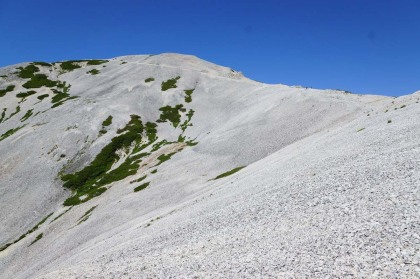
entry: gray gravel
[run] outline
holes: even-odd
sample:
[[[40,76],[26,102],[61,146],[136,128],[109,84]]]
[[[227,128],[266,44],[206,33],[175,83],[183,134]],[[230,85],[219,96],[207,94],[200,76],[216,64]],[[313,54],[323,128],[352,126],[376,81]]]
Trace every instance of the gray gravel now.
[[[2,178],[0,182],[0,239],[3,243],[25,232],[51,211],[55,217],[65,210],[60,205],[67,195],[55,177],[62,164],[43,152],[41,146],[49,150],[55,143],[70,156],[82,148],[74,142],[79,138],[96,135],[101,123],[109,114],[113,114],[116,123],[105,137],[86,145],[87,154],[96,154],[132,113],[142,114],[142,118],[158,119],[157,108],[182,101],[184,89],[196,87],[190,107],[196,111],[187,135],[198,140],[198,145],[184,150],[162,165],[146,190],[134,194],[128,179],[115,184],[101,196],[71,210],[53,223],[47,222],[38,229],[45,237],[28,248],[37,232],[0,253],[0,278],[420,278],[420,114],[419,93],[397,98],[355,95],[331,90],[317,90],[276,85],[267,85],[251,81],[225,68],[187,56],[165,54],[156,56],[134,56],[117,58],[108,63],[101,76],[85,76],[82,70],[63,75],[72,86],[71,93],[82,96],[80,100],[42,116],[52,123],[30,132],[23,132],[0,143]],[[166,93],[160,91],[160,81],[180,74],[179,88]],[[219,174],[241,165],[248,165],[236,174],[219,180],[208,181]],[[173,138],[178,133],[169,126],[159,128],[160,137]],[[77,221],[93,205],[98,205],[87,221],[76,227]],[[158,81],[149,88],[141,82],[151,75]],[[61,132],[75,123],[79,126],[74,132]],[[8,122],[0,124],[0,134],[9,129]],[[27,161],[28,153],[41,159]],[[7,163],[14,157],[17,163],[13,168]],[[34,169],[43,176],[43,182],[38,181]]]

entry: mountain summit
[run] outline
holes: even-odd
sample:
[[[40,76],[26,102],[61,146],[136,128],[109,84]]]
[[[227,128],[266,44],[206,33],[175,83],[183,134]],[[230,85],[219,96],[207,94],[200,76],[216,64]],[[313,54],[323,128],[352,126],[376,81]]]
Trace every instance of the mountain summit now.
[[[116,57],[112,59],[26,63],[0,68],[0,278],[206,278],[305,277],[316,278],[337,277],[387,277],[412,278],[420,275],[420,191],[420,93],[396,98],[368,95],[359,95],[337,90],[319,90],[297,86],[269,85],[250,80],[237,71],[207,62],[193,56],[173,54]]]

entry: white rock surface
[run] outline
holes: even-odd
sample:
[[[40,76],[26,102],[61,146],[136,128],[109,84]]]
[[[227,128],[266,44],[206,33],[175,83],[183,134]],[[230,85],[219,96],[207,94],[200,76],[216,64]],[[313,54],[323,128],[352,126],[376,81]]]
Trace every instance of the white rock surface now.
[[[215,65],[192,56],[162,54],[154,55],[117,57],[102,65],[86,66],[61,75],[57,69],[45,74],[71,84],[70,94],[80,98],[67,101],[63,105],[31,117],[25,122],[20,120],[28,110],[43,111],[52,106],[47,100],[40,101],[32,96],[20,105],[22,111],[0,125],[0,135],[13,128],[26,124],[23,128],[0,142],[0,246],[15,240],[50,213],[55,213],[34,232],[0,252],[0,278],[373,278],[420,278],[420,92],[397,98],[351,94],[332,90],[318,90],[260,83],[248,79],[228,68]],[[56,221],[50,222],[69,208],[61,204],[71,193],[63,187],[58,172],[72,160],[81,168],[89,163],[129,120],[131,114],[140,115],[143,121],[157,121],[160,106],[182,104],[195,112],[185,135],[199,143],[195,146],[188,146],[158,167],[155,175],[148,166],[142,167],[136,175],[111,184],[105,193],[71,209]],[[0,90],[12,83],[16,89],[0,99],[0,112],[7,107],[6,117],[13,112],[19,100],[15,95],[23,90],[24,81],[12,74],[20,64],[0,69]],[[176,141],[180,132],[167,122],[158,125],[158,138]],[[148,173],[149,188],[133,193],[134,185],[129,182]],[[176,88],[162,91],[161,82],[180,75]],[[109,132],[97,138],[102,123],[110,115],[114,116]],[[148,162],[155,162],[157,155],[170,152],[183,144],[166,146],[150,157]],[[238,166],[247,166],[233,175],[217,180],[209,180]],[[184,90],[195,88],[191,104],[184,101]],[[92,206],[96,206],[87,220],[79,225],[78,221]],[[92,69],[100,69],[98,76],[85,73]],[[30,245],[41,232],[44,237]],[[147,77],[153,77],[156,81],[145,83]],[[49,91],[44,87],[36,91]]]

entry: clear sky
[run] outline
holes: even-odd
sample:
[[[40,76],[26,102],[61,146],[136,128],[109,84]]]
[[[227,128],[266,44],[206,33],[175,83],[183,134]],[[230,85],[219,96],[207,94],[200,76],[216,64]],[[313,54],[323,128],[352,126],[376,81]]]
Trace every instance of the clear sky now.
[[[420,89],[420,1],[330,0],[283,1],[265,0],[151,0],[147,1],[119,0],[113,1],[93,0],[0,0],[0,67],[26,61],[53,61],[74,59],[105,58],[133,54],[156,54],[164,52],[172,52],[195,55],[206,60],[241,71],[249,78],[262,82],[346,90],[356,93],[370,93],[395,96],[408,94]]]

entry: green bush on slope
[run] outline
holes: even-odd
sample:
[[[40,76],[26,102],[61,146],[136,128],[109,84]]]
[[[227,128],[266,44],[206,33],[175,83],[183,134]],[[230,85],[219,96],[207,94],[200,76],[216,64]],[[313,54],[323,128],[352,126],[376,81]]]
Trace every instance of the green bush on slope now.
[[[181,117],[180,111],[181,112],[185,112],[186,110],[183,106],[182,104],[179,104],[174,107],[172,107],[168,105],[159,109],[161,112],[160,118],[156,121],[161,123],[165,122],[170,121],[175,128],[179,125]]]
[[[7,89],[0,89],[0,97],[4,97],[6,93],[13,91],[15,87],[14,85],[10,85],[5,88]]]
[[[22,126],[12,129],[9,130],[4,133],[5,134],[0,135],[0,142],[7,138],[11,136],[18,131],[24,127],[25,126]]]
[[[192,100],[192,95],[195,89],[190,89],[188,90],[184,90],[186,96],[185,97],[185,102],[190,103]]]
[[[47,87],[56,87],[58,82],[56,81],[49,80],[45,74],[34,74],[29,81],[28,81],[22,85],[23,87],[27,89],[34,88],[39,88],[44,86]]]
[[[145,182],[147,183],[144,183],[134,188],[134,192],[137,192],[142,190],[149,186],[150,182]]]
[[[29,230],[14,241],[9,243],[7,243],[0,247],[0,252],[3,251],[9,247],[9,246],[18,242],[24,238],[28,235],[35,231],[54,213],[52,213],[50,214],[44,218],[37,224],[31,229]]]
[[[78,204],[101,194],[107,190],[103,186],[125,178],[136,173],[139,166],[141,155],[130,156],[117,168],[110,171],[113,164],[120,159],[116,151],[123,150],[128,150],[132,144],[141,141],[144,128],[140,116],[132,115],[129,123],[124,128],[117,131],[119,135],[113,138],[110,143],[105,146],[90,164],[78,172],[71,174],[66,174],[61,177],[64,182],[63,186],[75,191],[75,195],[65,201],[64,205],[73,205]],[[86,198],[81,201],[80,197],[86,194]]]
[[[247,166],[241,166],[243,167],[238,167],[226,172],[219,175],[212,180],[214,180],[226,177],[231,175],[237,172],[246,167]]]
[[[38,72],[39,72],[39,68],[34,65],[30,64],[24,68],[21,67],[17,68],[19,70],[18,75],[20,78],[29,79],[27,78],[32,78],[35,73]]]
[[[162,91],[166,91],[172,88],[177,88],[177,84],[176,86],[177,80],[181,79],[180,78],[180,76],[175,77],[177,78],[173,78],[166,81],[163,81],[161,84],[161,89]]]
[[[93,69],[89,71],[88,70],[87,74],[96,75],[100,73],[100,71],[96,69]]]

